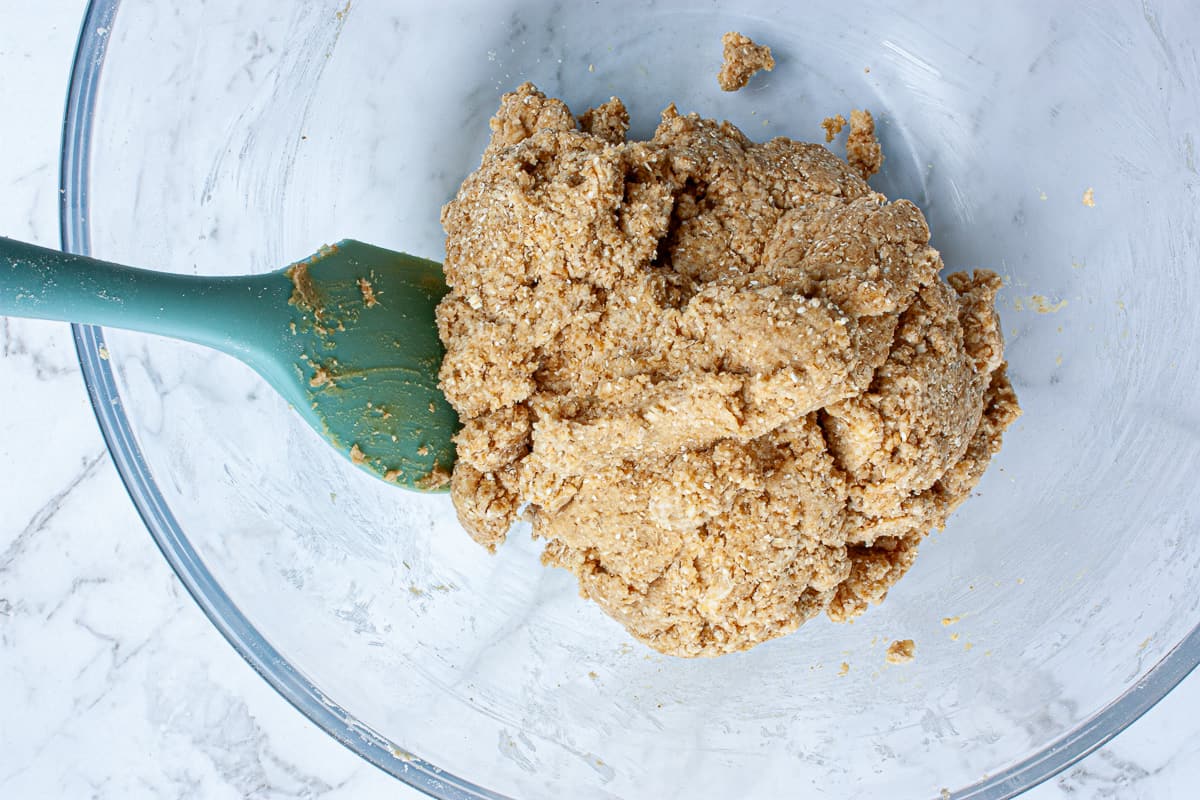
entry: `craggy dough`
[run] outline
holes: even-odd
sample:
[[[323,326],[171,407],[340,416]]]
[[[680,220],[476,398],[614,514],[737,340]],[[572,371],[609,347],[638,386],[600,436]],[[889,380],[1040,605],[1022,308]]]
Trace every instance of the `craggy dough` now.
[[[724,91],[730,92],[739,90],[747,85],[754,74],[761,70],[772,71],[776,65],[769,46],[757,44],[747,37],[737,32],[729,31],[722,36],[723,50],[723,63],[717,77],[720,88]]]
[[[575,119],[565,104],[526,84],[504,97],[482,162],[443,211],[449,292],[437,310],[439,331],[446,348],[440,384],[463,421],[451,493],[462,525],[489,550],[502,542],[524,504],[535,535],[547,541],[543,561],[574,572],[581,590],[643,642],[664,653],[686,656],[727,654],[789,632],[821,611],[842,622],[880,601],[913,562],[920,540],[968,496],[1019,410],[1005,371],[994,299],[1001,280],[985,270],[938,279],[942,265],[921,212],[905,199],[890,203],[824,147],[780,138],[755,145],[733,126],[666,108],[653,140],[627,143],[628,114],[617,98]]]

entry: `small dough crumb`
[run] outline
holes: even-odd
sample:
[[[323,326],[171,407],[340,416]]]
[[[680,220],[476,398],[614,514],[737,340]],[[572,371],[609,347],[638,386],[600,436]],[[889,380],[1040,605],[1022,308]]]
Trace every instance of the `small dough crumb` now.
[[[828,117],[823,120],[822,125],[825,132],[825,142],[829,143],[833,142],[834,138],[843,130],[847,123],[846,119],[842,114],[838,114],[832,117]]]
[[[416,488],[422,491],[435,491],[448,485],[451,481],[451,473],[439,465],[435,465],[429,473],[413,483]]]
[[[364,453],[360,448],[358,444],[353,444],[350,450],[350,458],[353,463],[360,465],[366,463],[367,459]]]
[[[625,109],[615,99],[577,118],[565,104],[526,84],[504,96],[482,161],[443,210],[448,292],[436,311],[445,352],[439,384],[462,421],[450,492],[462,526],[483,546],[496,549],[520,517],[545,544],[543,563],[572,571],[582,593],[648,645],[670,656],[711,656],[742,650],[792,631],[821,612],[842,623],[880,602],[912,564],[922,541],[970,495],[1020,409],[1006,373],[995,301],[1001,278],[985,270],[939,278],[943,265],[920,209],[907,200],[888,201],[826,147],[779,137],[758,145],[732,125],[667,108],[651,140],[625,141]]]
[[[323,365],[317,365],[313,375],[309,382],[310,387],[317,388],[333,381],[332,377],[328,369]]]
[[[1067,299],[1062,299],[1055,303],[1050,302],[1044,295],[1032,295],[1031,299],[1034,307],[1038,313],[1044,314],[1055,313],[1066,307],[1068,303]]]
[[[875,125],[873,117],[868,110],[852,110],[849,122],[850,130],[846,145],[847,161],[864,180],[879,172],[884,160],[881,146],[875,136]]]
[[[325,314],[324,309],[308,271],[308,263],[300,262],[293,265],[286,270],[285,274],[293,284],[293,291],[289,300],[290,304],[302,310],[311,312],[316,320],[321,320]],[[329,246],[323,246],[318,254],[324,254]]]
[[[364,305],[368,308],[374,307],[378,302],[376,293],[370,281],[365,278],[359,278],[357,282],[362,296]]]
[[[1095,207],[1094,192],[1093,188],[1089,187],[1084,193],[1082,199],[1083,205],[1090,208]]]
[[[1016,296],[1013,301],[1014,309],[1018,311],[1032,310],[1040,314],[1047,314],[1056,313],[1067,307],[1068,302],[1065,298],[1053,303],[1045,295],[1035,294],[1028,297]]]
[[[961,621],[961,616],[957,616],[950,617],[946,617],[942,618],[941,623],[944,626],[950,626],[957,623],[957,622]]]
[[[842,662],[839,669],[838,673],[837,673],[839,677],[847,675],[850,669],[850,665],[846,662]]]
[[[887,662],[893,664],[904,664],[913,661],[915,657],[915,642],[911,639],[906,639],[902,640],[896,640],[891,643],[887,649],[886,656]]]
[[[770,71],[774,69],[775,63],[770,47],[757,44],[747,37],[737,32],[730,31],[722,36],[724,62],[718,74],[718,83],[723,91],[731,92],[739,90],[747,85],[753,75],[760,70]]]

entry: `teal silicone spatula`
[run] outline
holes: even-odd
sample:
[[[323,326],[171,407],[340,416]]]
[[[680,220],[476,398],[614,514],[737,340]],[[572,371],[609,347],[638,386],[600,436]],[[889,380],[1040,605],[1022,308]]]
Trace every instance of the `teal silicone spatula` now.
[[[443,351],[436,330],[434,309],[447,290],[439,263],[350,240],[342,241],[284,269],[266,274],[231,277],[201,277],[137,269],[0,238],[0,315],[63,321],[128,329],[176,338],[214,348],[237,358],[256,370],[312,427],[350,460],[381,478],[409,488],[432,491],[444,488],[453,462],[457,418],[436,384]]]

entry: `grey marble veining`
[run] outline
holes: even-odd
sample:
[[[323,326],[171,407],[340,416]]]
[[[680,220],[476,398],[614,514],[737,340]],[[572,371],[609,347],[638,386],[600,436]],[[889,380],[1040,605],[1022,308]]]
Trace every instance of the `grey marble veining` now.
[[[0,797],[197,798],[247,797],[357,798],[418,796],[355,758],[315,728],[272,692],[209,625],[167,568],[132,509],[94,426],[66,326],[0,319],[0,581]],[[0,29],[0,107],[21,107],[25,113],[0,118],[0,234],[56,244],[56,161],[63,88],[82,2],[54,0],[17,10]],[[1034,798],[1165,798],[1190,796],[1200,773],[1200,676],[1195,676],[1111,745],[1027,796]],[[499,743],[518,762],[527,757],[528,743],[515,739]],[[344,611],[350,620],[358,613],[351,597]]]

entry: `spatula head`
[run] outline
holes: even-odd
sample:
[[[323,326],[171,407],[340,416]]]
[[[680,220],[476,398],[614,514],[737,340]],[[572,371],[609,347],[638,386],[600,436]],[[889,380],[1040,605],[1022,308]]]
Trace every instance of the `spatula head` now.
[[[291,364],[290,391],[284,392],[307,420],[355,464],[392,483],[424,491],[445,490],[454,459],[453,436],[458,428],[458,418],[438,388],[437,377],[443,351],[436,329],[435,307],[447,290],[439,263],[351,240],[343,240],[290,267],[283,273],[291,282],[291,319],[279,342]]]

